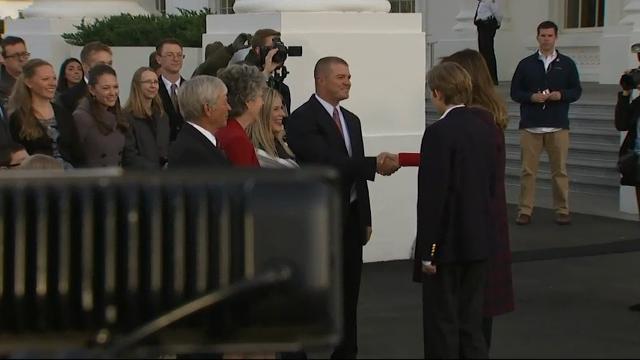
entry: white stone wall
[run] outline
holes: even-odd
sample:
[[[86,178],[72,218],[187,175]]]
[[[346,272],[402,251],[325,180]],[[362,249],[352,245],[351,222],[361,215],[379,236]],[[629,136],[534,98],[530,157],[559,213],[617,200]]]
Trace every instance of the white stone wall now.
[[[357,114],[361,120],[367,156],[375,156],[381,151],[404,152],[418,152],[422,134],[424,130],[425,68],[425,39],[419,14],[297,13],[287,13],[245,14],[210,16],[204,43],[219,40],[226,44],[240,32],[252,33],[259,28],[271,28],[282,31],[285,44],[303,46],[303,57],[289,58],[286,64],[291,73],[285,82],[291,87],[292,105],[294,109],[307,100],[314,91],[313,68],[319,58],[332,55],[343,57],[349,63],[352,76],[351,98],[341,104]],[[370,244],[365,247],[365,261],[408,259],[416,228],[417,168],[405,168],[390,177],[377,176],[376,181],[369,183],[372,205],[373,237]]]

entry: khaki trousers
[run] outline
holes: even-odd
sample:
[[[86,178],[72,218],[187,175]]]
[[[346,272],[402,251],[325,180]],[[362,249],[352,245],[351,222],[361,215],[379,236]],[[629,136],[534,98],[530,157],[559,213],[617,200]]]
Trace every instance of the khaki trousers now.
[[[536,179],[539,163],[539,157],[543,150],[547,152],[549,159],[551,169],[553,198],[554,206],[557,214],[569,214],[569,206],[568,202],[569,192],[569,179],[566,166],[568,154],[569,140],[569,130],[565,130],[549,133],[538,134],[530,132],[526,130],[520,130],[520,136],[522,169],[521,174],[521,188],[519,206],[519,214],[532,215],[534,206]]]

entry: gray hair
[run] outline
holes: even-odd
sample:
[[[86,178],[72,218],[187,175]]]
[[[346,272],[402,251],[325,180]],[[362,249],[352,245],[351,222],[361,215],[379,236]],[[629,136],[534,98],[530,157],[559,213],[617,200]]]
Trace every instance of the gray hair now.
[[[257,67],[244,64],[244,65],[236,64],[220,70],[217,76],[226,84],[228,91],[228,101],[231,108],[229,115],[231,117],[236,117],[242,115],[247,109],[246,103],[255,99],[260,96],[263,90],[266,86],[266,79],[263,73]]]
[[[199,75],[187,81],[179,88],[178,95],[178,100],[181,114],[186,121],[196,121],[204,114],[204,105],[207,104],[212,107],[216,105],[221,94],[226,91],[226,86],[221,80],[215,77],[207,75]]]

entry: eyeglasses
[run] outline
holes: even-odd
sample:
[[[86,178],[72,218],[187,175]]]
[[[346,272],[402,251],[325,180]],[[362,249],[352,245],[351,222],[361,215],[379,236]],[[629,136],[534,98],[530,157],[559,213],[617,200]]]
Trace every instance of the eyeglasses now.
[[[10,58],[14,58],[27,59],[32,55],[28,52],[23,52],[21,53],[17,53],[12,55],[8,55],[4,56],[5,59]]]
[[[168,53],[164,55],[161,56],[163,57],[177,59],[185,59],[186,55],[179,53]]]
[[[0,166],[0,169],[9,169],[17,167],[21,165],[21,163],[10,163],[12,164],[8,164],[4,166]]]
[[[149,85],[158,85],[159,83],[159,81],[157,80],[144,80],[146,81],[141,81],[138,83]]]

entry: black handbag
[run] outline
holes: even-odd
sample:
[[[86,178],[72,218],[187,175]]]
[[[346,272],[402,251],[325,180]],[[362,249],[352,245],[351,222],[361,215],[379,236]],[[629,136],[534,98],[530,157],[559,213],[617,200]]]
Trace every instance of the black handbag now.
[[[636,180],[640,180],[640,156],[632,149],[627,149],[627,151],[620,156],[617,164],[618,170],[621,174],[625,177],[635,178]]]

